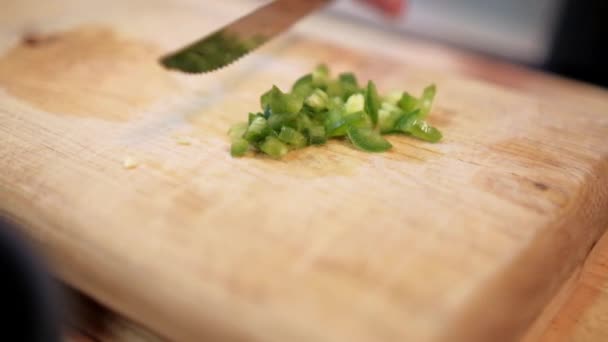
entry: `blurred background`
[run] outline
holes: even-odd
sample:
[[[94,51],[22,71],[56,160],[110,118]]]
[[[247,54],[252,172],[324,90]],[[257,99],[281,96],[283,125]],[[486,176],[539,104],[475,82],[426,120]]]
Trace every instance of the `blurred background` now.
[[[606,37],[608,37],[608,1],[602,0],[509,0],[409,0],[406,15],[390,21],[350,0],[338,0],[338,4],[332,10],[335,14],[349,16],[367,23],[388,29],[438,41],[442,43],[472,50],[476,52],[549,71],[568,77],[608,87],[608,68],[604,65],[608,58],[606,51]]]

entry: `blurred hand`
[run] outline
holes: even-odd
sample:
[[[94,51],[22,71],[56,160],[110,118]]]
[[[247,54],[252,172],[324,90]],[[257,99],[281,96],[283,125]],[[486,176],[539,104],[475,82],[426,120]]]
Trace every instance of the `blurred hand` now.
[[[407,0],[364,0],[364,2],[380,10],[385,14],[394,17],[401,15],[404,11],[406,6]]]

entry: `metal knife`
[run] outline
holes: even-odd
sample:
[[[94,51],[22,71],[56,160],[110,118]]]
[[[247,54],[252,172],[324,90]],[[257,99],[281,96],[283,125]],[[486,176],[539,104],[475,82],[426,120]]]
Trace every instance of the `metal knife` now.
[[[286,30],[303,17],[331,2],[331,0],[276,0],[233,22],[196,42],[162,58],[161,62],[165,67],[189,73],[196,73],[209,72],[223,67],[235,61],[255,49],[282,32]]]

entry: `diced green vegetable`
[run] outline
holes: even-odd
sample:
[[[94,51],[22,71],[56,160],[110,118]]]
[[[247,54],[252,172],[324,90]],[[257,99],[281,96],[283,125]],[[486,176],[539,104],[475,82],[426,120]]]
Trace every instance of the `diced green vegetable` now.
[[[346,114],[350,114],[363,111],[365,110],[365,97],[361,94],[354,94],[349,97],[344,106],[344,110]]]
[[[331,98],[329,103],[328,104],[328,110],[342,110],[344,106],[344,100],[340,97],[334,97],[332,98]]]
[[[282,141],[296,148],[300,148],[306,146],[307,142],[306,138],[303,134],[296,130],[290,127],[284,126],[282,128],[278,138]]]
[[[343,116],[341,115],[333,115],[331,119],[327,121],[325,126],[326,132],[328,137],[332,137],[345,136],[348,128],[352,126],[361,127],[365,126],[365,112],[355,112],[357,113],[348,114]]]
[[[424,121],[419,119],[416,119],[408,131],[413,136],[426,141],[435,143],[441,140],[442,136],[441,132]]]
[[[312,74],[312,84],[316,87],[325,87],[330,80],[329,68],[324,64],[321,64],[316,67]]]
[[[369,116],[374,126],[378,123],[378,112],[381,105],[379,96],[375,85],[371,79],[368,83],[367,88],[365,94],[365,111]]]
[[[296,126],[296,120],[299,114],[284,114],[274,113],[267,119],[268,126],[275,131],[279,132],[283,126]]]
[[[228,133],[231,139],[232,144],[231,145],[231,156],[242,156],[248,151],[249,147],[249,142],[245,139],[243,137],[248,128],[248,123],[240,123],[232,126]]]
[[[386,95],[383,99],[383,103],[388,103],[393,105],[397,105],[402,96],[402,92],[396,91],[392,91]]]
[[[346,99],[353,94],[360,91],[357,81],[356,76],[351,73],[341,73],[338,77],[338,79],[330,82],[327,86],[327,90],[328,94],[332,97],[337,97],[342,99]]]
[[[271,90],[262,95],[261,100],[261,104],[263,109],[270,107],[273,113],[290,114],[297,114],[300,110],[302,108],[303,102],[302,98],[296,94],[284,93],[277,87],[273,86]]]
[[[434,84],[429,86],[424,89],[423,94],[420,100],[419,108],[420,108],[419,118],[421,119],[425,119],[430,112],[432,104],[433,101],[436,93],[436,87]]]
[[[425,119],[430,112],[433,100],[436,93],[436,85],[430,85],[424,89],[423,93],[420,99],[418,99],[405,92],[402,96],[398,103],[398,105],[404,112],[409,113],[414,110],[419,109],[418,118]]]
[[[256,117],[263,117],[265,116],[261,113],[249,113],[248,116],[248,124],[250,125]]]
[[[342,73],[333,79],[326,65],[320,65],[313,72],[298,79],[293,85],[290,92],[284,93],[276,85],[260,97],[261,112],[249,113],[247,122],[235,125],[228,132],[231,142],[230,152],[234,157],[242,156],[250,150],[263,152],[274,158],[281,158],[290,150],[302,148],[306,146],[324,144],[328,138],[341,138],[346,137],[359,149],[370,152],[383,152],[393,147],[381,134],[399,133],[430,142],[438,142],[442,137],[441,132],[424,120],[430,112],[436,91],[436,87],[432,85],[425,88],[419,99],[407,93],[392,93],[385,96],[380,95],[374,82],[368,81],[367,86],[361,88],[355,75],[351,73]]]
[[[358,88],[358,84],[356,76],[353,73],[347,72],[346,73],[342,73],[338,75],[339,80],[342,84],[349,85],[354,86],[352,87]]]
[[[287,146],[277,138],[273,136],[267,136],[259,148],[263,152],[274,158],[279,158],[287,154],[289,150]]]
[[[301,78],[296,81],[292,87],[292,93],[296,94],[303,98],[307,97],[315,88],[313,86],[313,79],[312,74],[308,74],[301,77]]]
[[[402,95],[401,99],[399,100],[397,104],[400,109],[407,113],[408,113],[414,110],[418,107],[419,101],[414,97],[405,91]]]
[[[249,126],[247,130],[244,134],[243,138],[250,142],[255,142],[264,138],[268,133],[270,129],[267,123],[267,120],[262,117],[256,117]]]
[[[311,127],[313,123],[309,116],[305,114],[301,114],[296,120],[296,128],[299,132],[303,132],[307,129]]]
[[[407,114],[403,114],[396,123],[394,127],[397,130],[405,133],[409,133],[410,130],[418,119],[419,114],[420,110],[416,109]]]
[[[312,125],[314,126],[309,127],[307,131],[310,145],[316,145],[323,144],[327,141],[327,137],[325,132],[325,128],[322,126]]]
[[[347,132],[349,138],[353,144],[353,145],[362,150],[369,152],[382,152],[386,151],[393,146],[386,140],[377,132],[369,128],[350,127]]]
[[[238,138],[232,141],[231,150],[231,155],[235,157],[242,156],[248,151],[249,147],[249,142],[246,140],[242,138]]]
[[[378,126],[381,133],[384,134],[399,132],[398,124],[406,115],[405,113],[395,106],[385,103],[384,103],[382,108],[379,111],[379,121]]]
[[[327,109],[329,102],[329,98],[326,92],[320,89],[316,89],[306,98],[305,103],[315,111],[319,112]]]
[[[228,133],[231,140],[242,138],[245,132],[246,132],[248,128],[248,124],[246,123],[239,123],[234,125],[229,129]]]

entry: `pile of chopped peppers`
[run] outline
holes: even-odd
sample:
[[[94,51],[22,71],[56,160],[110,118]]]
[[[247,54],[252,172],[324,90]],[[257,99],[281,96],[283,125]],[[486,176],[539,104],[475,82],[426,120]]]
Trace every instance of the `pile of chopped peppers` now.
[[[302,77],[295,82],[290,92],[283,92],[275,86],[261,96],[261,112],[249,114],[248,122],[234,125],[229,131],[232,156],[242,156],[250,150],[260,151],[274,158],[281,158],[291,150],[298,149],[311,145],[324,144],[330,138],[347,138],[356,148],[369,152],[385,152],[393,146],[381,135],[395,133],[409,135],[428,142],[438,142],[442,137],[441,132],[427,123],[424,119],[429,115],[436,90],[435,84],[426,87],[420,97],[415,97],[406,92],[393,93],[381,98],[374,83],[370,80],[365,87],[360,87],[354,73],[340,73],[337,78],[331,78],[328,66],[320,65],[313,72]]]

